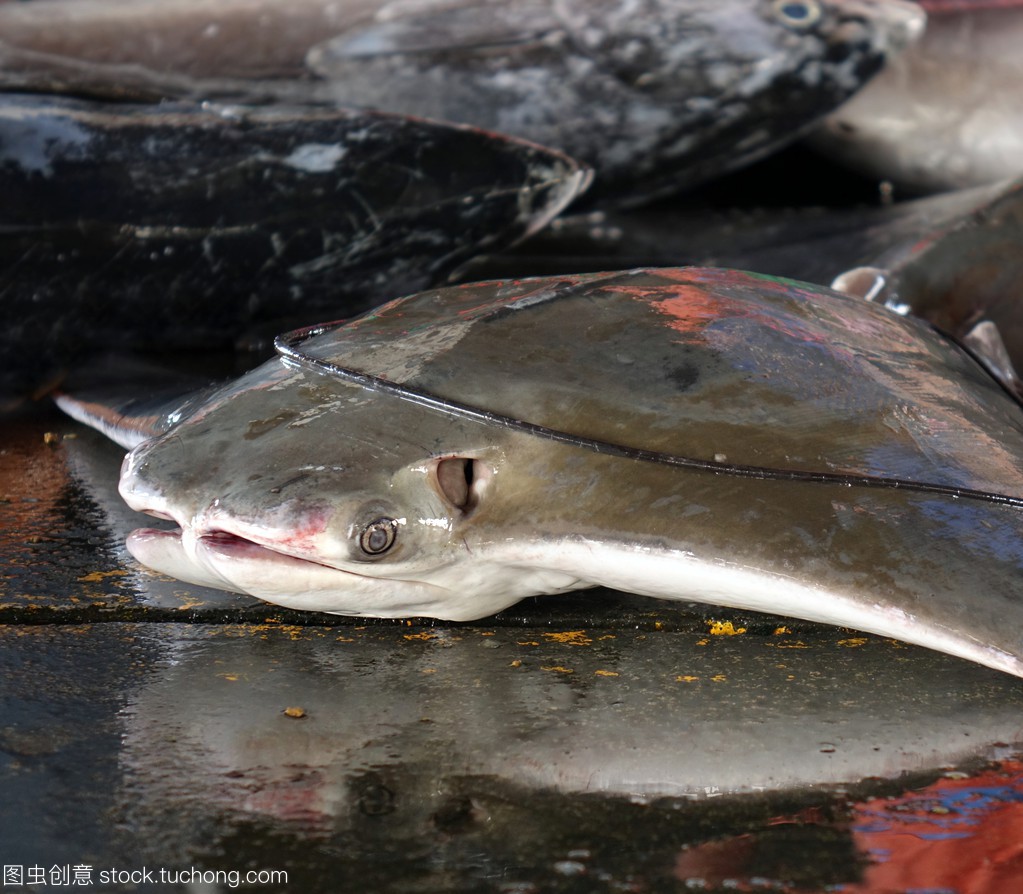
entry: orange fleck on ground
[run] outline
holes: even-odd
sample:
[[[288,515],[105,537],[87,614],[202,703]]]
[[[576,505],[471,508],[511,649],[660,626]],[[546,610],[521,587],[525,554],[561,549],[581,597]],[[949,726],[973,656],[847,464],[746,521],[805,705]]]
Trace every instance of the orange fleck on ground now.
[[[736,628],[731,621],[717,621],[711,620],[707,622],[709,626],[708,632],[712,635],[727,636],[741,635],[747,631],[747,628],[743,627]]]
[[[542,636],[549,641],[568,645],[583,646],[592,643],[592,639],[586,635],[586,631],[579,630],[575,631],[571,631],[547,633],[543,633]]]

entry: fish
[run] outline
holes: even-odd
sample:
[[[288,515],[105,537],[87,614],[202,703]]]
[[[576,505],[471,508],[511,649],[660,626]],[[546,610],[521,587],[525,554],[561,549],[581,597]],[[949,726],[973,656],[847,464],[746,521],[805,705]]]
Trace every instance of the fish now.
[[[939,196],[913,204],[934,208],[961,203],[959,213],[939,219],[916,239],[893,243],[867,264],[843,271],[830,283],[835,289],[883,303],[900,311],[918,316],[971,346],[1006,388],[1023,400],[1023,386],[1016,371],[1023,369],[1023,310],[1019,301],[1023,293],[1023,179],[1017,179]]]
[[[149,635],[175,659],[162,661],[136,690],[120,744],[120,766],[131,775],[138,801],[157,814],[170,798],[187,798],[191,816],[243,812],[290,823],[315,821],[320,832],[352,831],[358,819],[359,776],[369,767],[386,768],[388,783],[405,810],[393,816],[392,834],[415,839],[451,789],[472,779],[484,804],[493,782],[502,782],[510,802],[535,811],[534,794],[630,799],[653,808],[658,798],[687,798],[688,808],[731,797],[781,792],[824,795],[872,779],[872,785],[992,756],[995,743],[1017,742],[1023,732],[1019,688],[1013,678],[903,645],[830,631],[819,637],[737,635],[711,638],[698,631],[589,627],[569,632],[553,627],[447,631],[427,628],[290,628],[252,631],[151,623]],[[280,711],[297,700],[316,725],[294,723]],[[151,759],[155,750],[181,772],[166,773]],[[878,703],[900,705],[898,717],[877,710]],[[498,838],[530,824],[516,817]],[[194,835],[198,824],[180,824],[181,831]],[[599,640],[611,634],[616,648],[608,649]]]
[[[1016,0],[923,0],[929,19],[923,36],[890,63],[865,89],[829,115],[809,138],[816,149],[867,175],[887,180],[904,193],[923,194],[970,187],[1018,176],[1023,148],[1023,66],[1018,49],[1023,41],[1023,4]]]
[[[611,0],[556,3],[540,0],[497,4],[438,1],[412,4],[386,4],[369,23],[345,31],[309,51],[307,65],[333,85],[336,97],[343,102],[466,122],[556,147],[594,168],[597,177],[588,198],[630,205],[692,187],[762,157],[795,138],[860,87],[919,34],[925,20],[919,8],[902,3],[829,0],[675,0],[637,4]]]
[[[1023,421],[1018,406],[973,357],[924,322],[822,287],[723,268],[665,268],[481,283],[436,289],[390,302],[348,323],[301,330],[277,339],[279,356],[192,404],[123,411],[80,394],[58,399],[65,412],[105,431],[130,450],[121,469],[120,493],[131,509],[177,523],[177,530],[142,528],[129,535],[127,549],[146,567],[191,583],[239,592],[290,608],[359,616],[478,620],[530,596],[603,586],[641,595],[770,612],[894,637],[1022,676],[1023,603],[1018,584],[1023,563]]]
[[[253,91],[270,98],[330,102],[466,123],[557,148],[598,171],[591,198],[631,205],[698,184],[752,161],[793,140],[850,96],[921,32],[925,18],[920,8],[903,0],[668,0],[664,2],[513,0],[498,3],[475,0],[369,0],[340,4],[304,0],[288,10],[264,0],[241,0],[216,7],[194,2],[83,3],[79,0],[52,0],[34,5],[0,7],[1,63],[8,74],[56,69],[64,79],[138,85],[174,96],[208,98]]]
[[[332,316],[354,315],[401,292],[426,289],[479,250],[516,241],[543,226],[585,188],[590,172],[561,153],[477,129],[375,112],[303,105],[262,106],[188,102],[123,103],[43,94],[0,94],[0,344],[4,354],[0,392],[14,400],[100,349],[230,349],[244,333],[288,319],[274,331]]]
[[[1023,386],[1016,371],[1023,368],[1023,315],[1019,299],[1023,291],[1023,179],[1016,179],[889,204],[856,207],[712,208],[605,210],[563,214],[549,227],[508,251],[472,259],[455,273],[456,281],[546,275],[565,271],[592,272],[613,266],[621,268],[683,264],[734,267],[815,283],[885,304],[896,311],[921,317],[971,348],[1014,395],[1023,399]]]

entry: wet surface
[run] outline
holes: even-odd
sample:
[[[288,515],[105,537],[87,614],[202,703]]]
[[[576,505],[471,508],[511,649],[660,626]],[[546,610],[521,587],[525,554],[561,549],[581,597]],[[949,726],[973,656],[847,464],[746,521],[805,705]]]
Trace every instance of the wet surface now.
[[[284,870],[288,879],[248,885],[255,890],[358,891],[817,891],[1005,891],[1023,874],[1023,768],[1012,759],[1023,736],[1023,687],[1016,678],[926,650],[850,631],[707,607],[667,604],[601,590],[526,602],[494,618],[470,624],[379,622],[283,611],[251,599],[186,585],[145,572],[123,550],[124,533],[151,520],[130,513],[115,494],[121,450],[43,406],[5,420],[0,439],[0,822],[3,863],[24,868],[91,866],[93,890],[229,891],[234,872]],[[111,869],[221,873],[214,883],[100,881]]]

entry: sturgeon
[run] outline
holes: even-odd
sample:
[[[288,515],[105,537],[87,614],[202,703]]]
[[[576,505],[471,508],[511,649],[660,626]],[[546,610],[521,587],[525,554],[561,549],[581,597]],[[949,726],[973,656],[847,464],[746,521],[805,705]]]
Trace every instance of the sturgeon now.
[[[821,287],[726,269],[681,268],[500,281],[439,289],[392,302],[347,324],[306,330],[278,339],[279,356],[217,391],[149,414],[113,411],[65,397],[64,409],[134,447],[123,464],[120,491],[131,508],[178,523],[180,531],[141,529],[130,535],[128,548],[142,564],[186,581],[247,594],[292,608],[365,616],[475,620],[526,597],[601,585],[640,594],[777,613],[887,635],[1023,676],[1023,513],[1023,421],[1018,406],[971,356],[926,323]]]

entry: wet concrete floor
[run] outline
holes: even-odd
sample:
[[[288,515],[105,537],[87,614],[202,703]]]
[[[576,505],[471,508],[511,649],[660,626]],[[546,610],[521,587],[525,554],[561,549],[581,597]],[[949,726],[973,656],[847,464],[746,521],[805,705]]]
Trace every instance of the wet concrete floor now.
[[[531,601],[476,624],[373,622],[283,611],[250,599],[187,585],[146,572],[123,549],[130,528],[153,522],[124,508],[114,489],[122,451],[45,406],[3,420],[0,440],[0,860],[38,891],[87,877],[92,890],[470,892],[843,891],[1005,891],[1023,875],[1023,769],[1014,759],[1023,735],[1023,685],[1008,675],[895,641],[771,617],[596,591]]]

